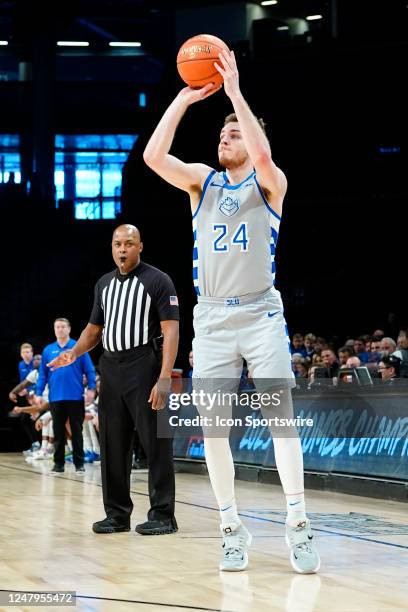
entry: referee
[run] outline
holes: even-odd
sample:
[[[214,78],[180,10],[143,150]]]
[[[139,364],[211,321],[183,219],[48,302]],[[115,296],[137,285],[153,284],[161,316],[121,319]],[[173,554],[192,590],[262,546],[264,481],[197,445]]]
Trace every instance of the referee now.
[[[96,284],[93,309],[88,323],[75,346],[47,364],[53,369],[73,363],[79,356],[95,347],[102,338],[104,352],[99,363],[101,378],[99,404],[102,486],[106,518],[93,524],[93,531],[97,533],[112,533],[130,530],[130,517],[133,507],[130,495],[130,481],[134,428],[137,430],[148,459],[150,508],[147,522],[136,526],[136,531],[144,536],[177,532],[177,524],[174,516],[175,486],[171,439],[158,438],[156,411],[164,407],[166,397],[161,388],[168,386],[178,349],[179,327],[179,308],[175,288],[169,276],[139,259],[143,246],[138,228],[127,224],[118,227],[113,233],[112,253],[117,269],[101,277]],[[160,346],[161,335],[163,340],[162,352]]]

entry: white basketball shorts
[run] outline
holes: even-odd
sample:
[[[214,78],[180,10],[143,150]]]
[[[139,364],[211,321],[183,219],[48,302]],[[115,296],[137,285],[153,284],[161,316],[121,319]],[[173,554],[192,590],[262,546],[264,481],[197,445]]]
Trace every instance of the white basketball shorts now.
[[[194,364],[193,377],[205,379],[221,378],[230,379],[239,379],[242,371],[242,359],[246,360],[250,377],[254,379],[277,379],[280,387],[286,380],[289,387],[294,386],[294,376],[292,371],[288,332],[283,312],[283,305],[279,291],[273,287],[264,293],[240,298],[230,298],[224,299],[199,296],[197,304],[194,309],[194,325],[195,337],[193,341],[193,352]]]

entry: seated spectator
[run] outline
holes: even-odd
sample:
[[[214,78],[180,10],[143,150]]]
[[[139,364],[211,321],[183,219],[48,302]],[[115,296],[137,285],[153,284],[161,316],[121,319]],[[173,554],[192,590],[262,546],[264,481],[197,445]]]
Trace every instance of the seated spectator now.
[[[303,338],[302,334],[298,333],[295,333],[292,338],[292,341],[290,347],[290,351],[292,355],[296,353],[299,353],[302,357],[306,357],[307,353],[303,343]]]
[[[369,354],[366,349],[366,343],[367,339],[366,336],[359,336],[354,342],[354,351],[357,356],[360,360],[360,361],[364,363],[368,362],[369,358]]]
[[[379,365],[378,369],[381,375],[382,380],[385,384],[389,385],[393,385],[395,383],[395,379],[399,378],[400,370],[401,360],[397,357],[393,355],[388,355],[383,357]]]
[[[316,339],[314,347],[314,350],[315,354],[321,354],[323,347],[327,346],[327,342],[326,339],[320,336],[317,336]]]
[[[304,345],[306,352],[306,356],[309,360],[311,363],[312,359],[312,358],[315,353],[315,349],[316,337],[313,333],[309,333],[305,335],[304,341]]]
[[[295,378],[302,378],[307,379],[308,377],[309,363],[307,359],[303,358],[301,358],[295,365],[294,370]]]
[[[312,357],[312,365],[314,366],[318,366],[322,365],[323,362],[320,353],[315,353]]]
[[[398,336],[397,341],[397,350],[392,353],[395,356],[401,359],[400,376],[404,378],[408,378],[408,329],[401,329]]]
[[[304,358],[301,353],[293,353],[291,358],[292,366],[292,370],[296,378],[297,374],[297,372],[296,368],[297,364],[301,363],[304,359]]]
[[[372,339],[378,340],[380,341],[384,338],[385,334],[383,330],[379,329],[378,329],[374,331],[372,335]]]
[[[354,355],[355,356],[350,356],[347,360],[347,361],[344,367],[347,368],[357,368],[361,366],[361,362],[359,358],[358,357]]]
[[[323,365],[325,367],[328,369],[329,377],[331,378],[336,377],[339,369],[339,364],[337,360],[336,355],[332,349],[326,346],[327,347],[323,348],[321,354]]]
[[[369,363],[376,363],[378,364],[381,358],[381,344],[380,340],[373,337],[372,342],[371,340],[370,350]]]
[[[354,355],[354,349],[350,346],[342,346],[338,351],[338,360],[341,368],[342,367],[346,365],[348,359]]]
[[[382,357],[390,355],[395,352],[396,348],[396,344],[395,342],[392,338],[388,337],[384,337],[380,342],[380,352]]]

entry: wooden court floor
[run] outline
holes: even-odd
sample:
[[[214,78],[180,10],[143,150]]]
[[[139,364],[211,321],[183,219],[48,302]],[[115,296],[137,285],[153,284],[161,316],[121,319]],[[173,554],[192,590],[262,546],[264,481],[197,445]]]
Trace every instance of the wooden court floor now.
[[[19,454],[0,454],[0,500],[1,534],[0,566],[1,590],[28,591],[71,590],[77,593],[77,610],[117,612],[204,611],[221,610],[227,612],[263,611],[292,612],[383,612],[408,610],[408,504],[326,492],[308,491],[307,511],[312,520],[322,561],[320,574],[303,576],[293,573],[284,539],[284,500],[280,487],[237,481],[236,488],[241,517],[254,536],[248,570],[240,573],[220,573],[218,568],[221,541],[218,528],[219,518],[207,476],[188,474],[177,474],[177,517],[180,532],[171,535],[151,537],[137,535],[133,530],[135,524],[144,520],[148,506],[146,473],[132,472],[133,511],[131,532],[111,535],[96,535],[91,530],[91,522],[103,518],[99,466],[87,465],[85,476],[77,476],[70,465],[62,475],[50,475],[51,462],[38,461],[36,466],[27,464]],[[42,608],[0,606],[1,610],[33,610]],[[52,607],[47,609],[60,610],[73,608]]]

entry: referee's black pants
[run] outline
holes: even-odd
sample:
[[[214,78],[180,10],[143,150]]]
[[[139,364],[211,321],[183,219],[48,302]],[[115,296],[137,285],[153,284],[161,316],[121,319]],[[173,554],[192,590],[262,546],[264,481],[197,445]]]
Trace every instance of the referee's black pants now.
[[[76,467],[80,467],[84,465],[83,433],[82,433],[85,414],[84,399],[80,400],[63,400],[55,402],[50,402],[50,409],[53,421],[54,439],[54,463],[59,466],[63,466],[65,462],[66,424],[67,419],[69,419],[72,437],[73,457],[73,461]]]
[[[115,519],[119,522],[128,522],[133,508],[133,504],[130,495],[130,480],[132,460],[134,428],[136,428],[147,457],[149,470],[148,481],[150,504],[148,520],[174,519],[175,485],[172,445],[172,439],[157,438],[157,414],[148,402],[151,390],[157,380],[161,366],[158,356],[149,344],[137,348],[114,353],[105,351],[99,363],[101,377],[99,401],[98,407],[103,498],[106,515]]]

